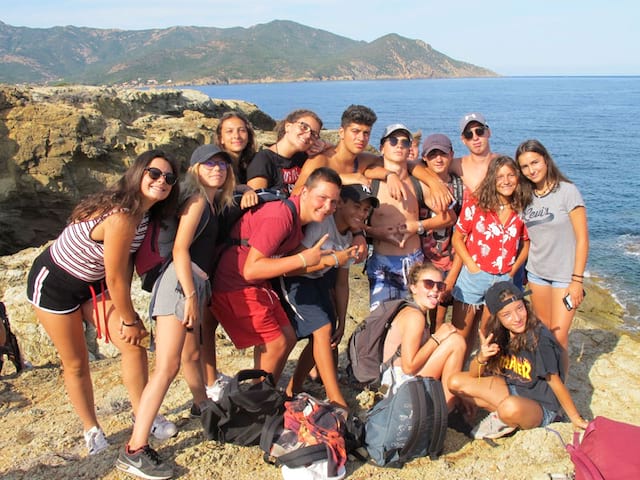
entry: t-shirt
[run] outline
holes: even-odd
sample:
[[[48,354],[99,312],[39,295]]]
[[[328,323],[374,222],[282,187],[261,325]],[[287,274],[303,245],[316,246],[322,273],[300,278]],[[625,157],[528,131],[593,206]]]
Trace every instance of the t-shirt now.
[[[465,245],[470,255],[482,271],[492,274],[504,274],[509,272],[516,259],[520,242],[528,240],[527,230],[523,221],[517,213],[513,211],[503,226],[496,212],[483,210],[478,206],[476,196],[464,201],[456,226],[462,234],[467,236]]]
[[[507,384],[515,386],[518,395],[538,402],[546,408],[557,412],[561,408],[557,398],[546,380],[546,375],[559,373],[564,382],[561,366],[561,348],[551,333],[544,325],[539,324],[539,338],[537,348],[533,352],[525,350],[520,352],[516,355],[508,351],[500,357],[500,370]]]
[[[244,214],[231,230],[230,236],[234,239],[247,239],[248,245],[233,245],[224,249],[221,255],[214,280],[213,287],[214,291],[233,291],[242,289],[248,286],[268,286],[268,281],[261,281],[250,282],[244,279],[243,274],[244,267],[250,247],[254,247],[267,257],[278,257],[286,255],[298,247],[303,237],[303,232],[298,214],[294,220],[291,210],[283,201],[272,201],[254,207],[248,212]],[[294,203],[299,213],[300,207],[300,196],[293,196],[289,199]]]
[[[523,215],[531,241],[526,269],[537,276],[549,280],[570,283],[575,261],[576,238],[569,214],[575,208],[585,206],[584,200],[575,185],[571,183],[560,182],[557,189],[552,190],[549,194],[541,197],[534,196],[532,203],[524,210]]]
[[[329,250],[342,251],[346,249],[351,245],[353,237],[352,233],[348,231],[343,235],[338,230],[333,216],[331,215],[321,222],[311,222],[305,228],[305,235],[302,244],[307,248],[312,248],[319,239],[324,235],[328,233],[329,237],[321,246],[321,250]],[[313,278],[320,278],[333,267],[329,267],[322,270],[305,274],[306,277]],[[344,267],[348,268],[348,265]]]
[[[267,179],[267,187],[278,189],[289,196],[298,178],[303,165],[308,157],[306,153],[300,152],[289,158],[284,157],[276,153],[269,149],[263,149],[255,155],[247,169],[247,181],[257,177],[262,177]]]

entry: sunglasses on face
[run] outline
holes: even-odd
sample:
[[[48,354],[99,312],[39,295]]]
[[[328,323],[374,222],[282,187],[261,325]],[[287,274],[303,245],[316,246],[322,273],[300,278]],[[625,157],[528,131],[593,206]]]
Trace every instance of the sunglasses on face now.
[[[472,128],[468,129],[463,132],[463,137],[468,140],[472,139],[475,133],[476,136],[480,137],[484,136],[486,131],[486,127],[482,126],[478,126],[480,127]]]
[[[438,291],[444,291],[446,287],[446,286],[445,282],[439,281],[434,281],[430,279],[423,279],[421,280],[424,286],[427,290],[431,290],[435,288]]]
[[[309,133],[310,133],[311,137],[317,140],[320,136],[318,132],[314,131],[310,125],[303,121],[299,121],[297,122],[300,132],[304,134]]]
[[[161,170],[157,168],[153,167],[148,167],[144,169],[152,180],[158,180],[162,176],[163,176],[167,185],[172,186],[176,184],[178,177],[173,173],[169,172],[165,173]]]
[[[400,142],[401,147],[404,148],[409,148],[411,145],[411,141],[405,138],[400,139],[397,137],[392,137],[394,136],[387,138],[387,140],[392,147],[394,147]]]
[[[219,167],[222,170],[226,170],[228,166],[227,162],[223,160],[206,160],[208,161],[201,162],[201,164],[209,168]]]

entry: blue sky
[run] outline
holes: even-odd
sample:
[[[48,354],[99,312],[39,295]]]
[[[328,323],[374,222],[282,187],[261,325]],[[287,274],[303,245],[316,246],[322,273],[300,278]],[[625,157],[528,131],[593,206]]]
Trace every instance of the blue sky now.
[[[359,0],[242,0],[238,1],[200,0],[109,1],[75,0],[20,0],[3,3],[0,20],[10,25],[40,28],[69,25],[99,28],[148,29],[184,25],[215,27],[247,27],[277,19],[286,19],[353,39],[370,41],[389,33],[396,33],[408,38],[421,39],[448,56],[489,68],[503,75],[640,75],[640,29],[636,26],[640,18],[640,2],[629,0],[589,0],[575,1],[539,0],[535,2],[516,0],[436,1],[430,0],[365,1]]]

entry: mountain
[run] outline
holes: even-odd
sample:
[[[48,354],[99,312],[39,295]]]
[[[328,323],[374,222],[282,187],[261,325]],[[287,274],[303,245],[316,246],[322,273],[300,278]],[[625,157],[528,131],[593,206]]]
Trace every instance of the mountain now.
[[[277,20],[247,28],[224,28],[183,26],[160,29],[130,31],[64,26],[43,29],[11,26],[0,22],[0,83],[34,83],[38,84],[75,83],[94,85],[133,83],[215,84],[222,83],[322,80],[472,77],[497,76],[493,71],[448,57],[421,40],[412,40],[392,33],[371,42],[358,41],[289,21]]]

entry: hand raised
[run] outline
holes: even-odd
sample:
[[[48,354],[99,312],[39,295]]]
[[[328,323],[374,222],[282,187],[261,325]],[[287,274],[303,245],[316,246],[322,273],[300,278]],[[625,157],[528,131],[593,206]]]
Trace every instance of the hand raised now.
[[[478,358],[481,354],[485,361],[489,358],[495,355],[499,352],[500,348],[493,340],[494,336],[491,332],[486,338],[481,329],[478,330],[480,342],[480,353],[478,354]]]
[[[326,241],[329,237],[329,234],[325,234],[310,248],[304,250],[300,253],[304,258],[307,266],[312,266],[317,265],[320,261],[323,255],[332,253],[332,251],[323,251],[321,248]]]

